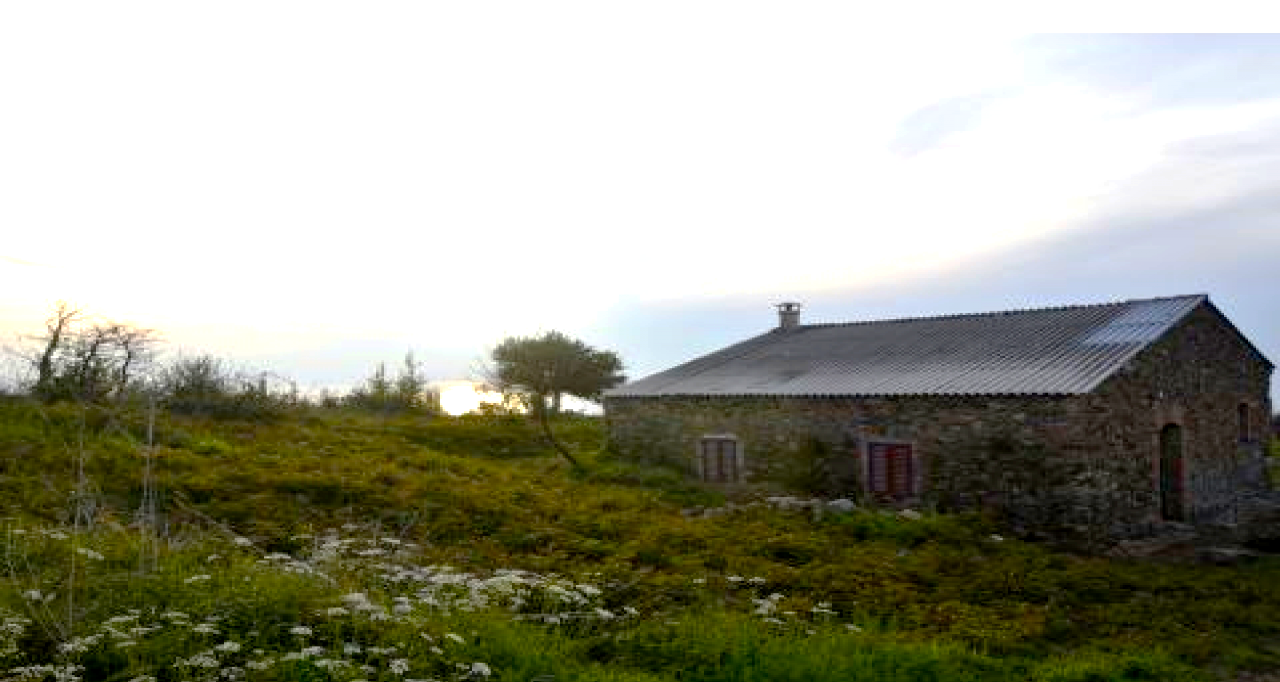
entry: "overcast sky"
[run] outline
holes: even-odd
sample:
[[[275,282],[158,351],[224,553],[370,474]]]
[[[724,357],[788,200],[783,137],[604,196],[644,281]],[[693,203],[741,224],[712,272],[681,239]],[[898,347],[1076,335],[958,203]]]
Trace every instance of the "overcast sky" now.
[[[1280,353],[1280,38],[1241,36],[1030,36],[961,30],[929,34],[901,25],[870,26],[852,6],[791,3],[230,3],[11,3],[0,11],[0,333],[35,330],[53,300],[68,299],[101,316],[162,329],[174,348],[211,351],[292,375],[305,386],[344,385],[412,348],[437,379],[462,378],[502,335],[558,329],[620,352],[637,377],[772,327],[777,300],[801,300],[811,322],[976,311],[1206,292],[1273,361]]]

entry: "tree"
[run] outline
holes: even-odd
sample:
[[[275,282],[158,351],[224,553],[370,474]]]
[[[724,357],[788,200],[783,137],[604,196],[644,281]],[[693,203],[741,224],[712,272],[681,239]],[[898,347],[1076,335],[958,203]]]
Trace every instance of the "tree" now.
[[[389,413],[416,410],[423,410],[434,415],[440,411],[438,392],[430,388],[430,382],[422,371],[421,365],[410,350],[405,356],[403,366],[398,375],[393,378],[388,371],[385,363],[379,363],[372,374],[360,385],[353,388],[343,401],[348,405],[357,408]]]
[[[488,384],[505,394],[520,396],[530,414],[537,419],[551,445],[574,466],[580,465],[570,452],[554,438],[549,419],[559,414],[563,395],[569,395],[588,400],[597,400],[604,390],[625,381],[622,362],[616,353],[597,349],[557,331],[550,331],[538,336],[505,338],[490,352],[492,366],[486,370]]]
[[[411,350],[405,354],[403,367],[395,382],[395,399],[406,409],[417,409],[423,407],[427,401],[428,391],[428,382],[421,370],[420,363],[415,360]]]
[[[43,349],[33,359],[37,374],[33,392],[42,397],[49,398],[54,394],[53,387],[55,375],[55,358],[65,344],[65,336],[69,334],[72,326],[82,315],[82,311],[63,301],[58,301],[46,323],[46,335],[39,339],[43,344]]]
[[[60,301],[56,303],[45,325],[45,335],[26,338],[37,345],[20,352],[34,371],[34,381],[30,387],[32,394],[49,401],[70,399],[97,402],[113,394],[121,400],[126,397],[139,371],[147,369],[154,358],[154,349],[160,340],[156,331],[118,322],[95,322],[90,324],[82,310]]]

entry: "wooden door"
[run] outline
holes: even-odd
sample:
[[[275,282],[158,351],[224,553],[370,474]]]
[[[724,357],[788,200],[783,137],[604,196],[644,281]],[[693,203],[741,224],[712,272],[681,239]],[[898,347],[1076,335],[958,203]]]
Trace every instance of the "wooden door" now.
[[[1181,427],[1175,424],[1168,424],[1161,429],[1159,442],[1160,458],[1160,489],[1161,515],[1163,519],[1171,521],[1184,521],[1183,496],[1183,442]]]
[[[712,482],[737,482],[741,475],[739,468],[738,445],[736,440],[729,438],[703,438],[700,443],[700,451],[699,455],[701,474],[704,480]]]

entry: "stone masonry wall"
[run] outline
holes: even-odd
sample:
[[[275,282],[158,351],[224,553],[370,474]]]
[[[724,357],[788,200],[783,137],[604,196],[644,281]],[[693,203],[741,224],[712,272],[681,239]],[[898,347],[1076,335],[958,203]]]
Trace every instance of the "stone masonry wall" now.
[[[1183,503],[1190,521],[1231,520],[1241,494],[1266,487],[1264,456],[1266,425],[1272,410],[1269,400],[1271,368],[1239,337],[1213,308],[1202,305],[1088,397],[1089,411],[1106,435],[1106,448],[1113,456],[1147,462],[1155,485],[1159,479],[1159,433],[1167,423],[1181,426],[1184,466]],[[1248,406],[1250,438],[1241,440],[1238,419],[1241,404]]]
[[[704,435],[725,434],[736,436],[743,447],[747,484],[759,488],[787,489],[808,488],[810,492],[867,499],[863,459],[869,442],[911,442],[918,462],[917,503],[934,503],[948,508],[995,507],[1030,525],[1102,524],[1128,527],[1146,521],[1155,494],[1146,464],[1100,456],[1103,445],[1090,402],[1077,397],[1024,397],[775,398],[771,397],[610,399],[605,406],[612,446],[624,455],[638,459],[673,464],[695,475],[697,443]]]

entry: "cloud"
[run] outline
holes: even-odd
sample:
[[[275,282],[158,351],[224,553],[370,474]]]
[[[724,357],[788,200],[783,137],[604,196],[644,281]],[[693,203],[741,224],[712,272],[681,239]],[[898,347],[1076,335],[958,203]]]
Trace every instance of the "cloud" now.
[[[943,144],[953,135],[973,128],[979,124],[983,113],[991,104],[1015,94],[1007,90],[995,90],[952,97],[940,100],[906,115],[900,124],[890,146],[891,150],[904,156],[914,156]]]
[[[1280,35],[1223,35],[1163,34],[1159,35],[1072,35],[1040,36],[1027,41],[1028,54],[1040,62],[1048,77],[1082,83],[1110,94],[1126,97],[1138,108],[1218,105],[1263,98],[1280,97],[1280,80],[1274,76],[1280,65]]]

